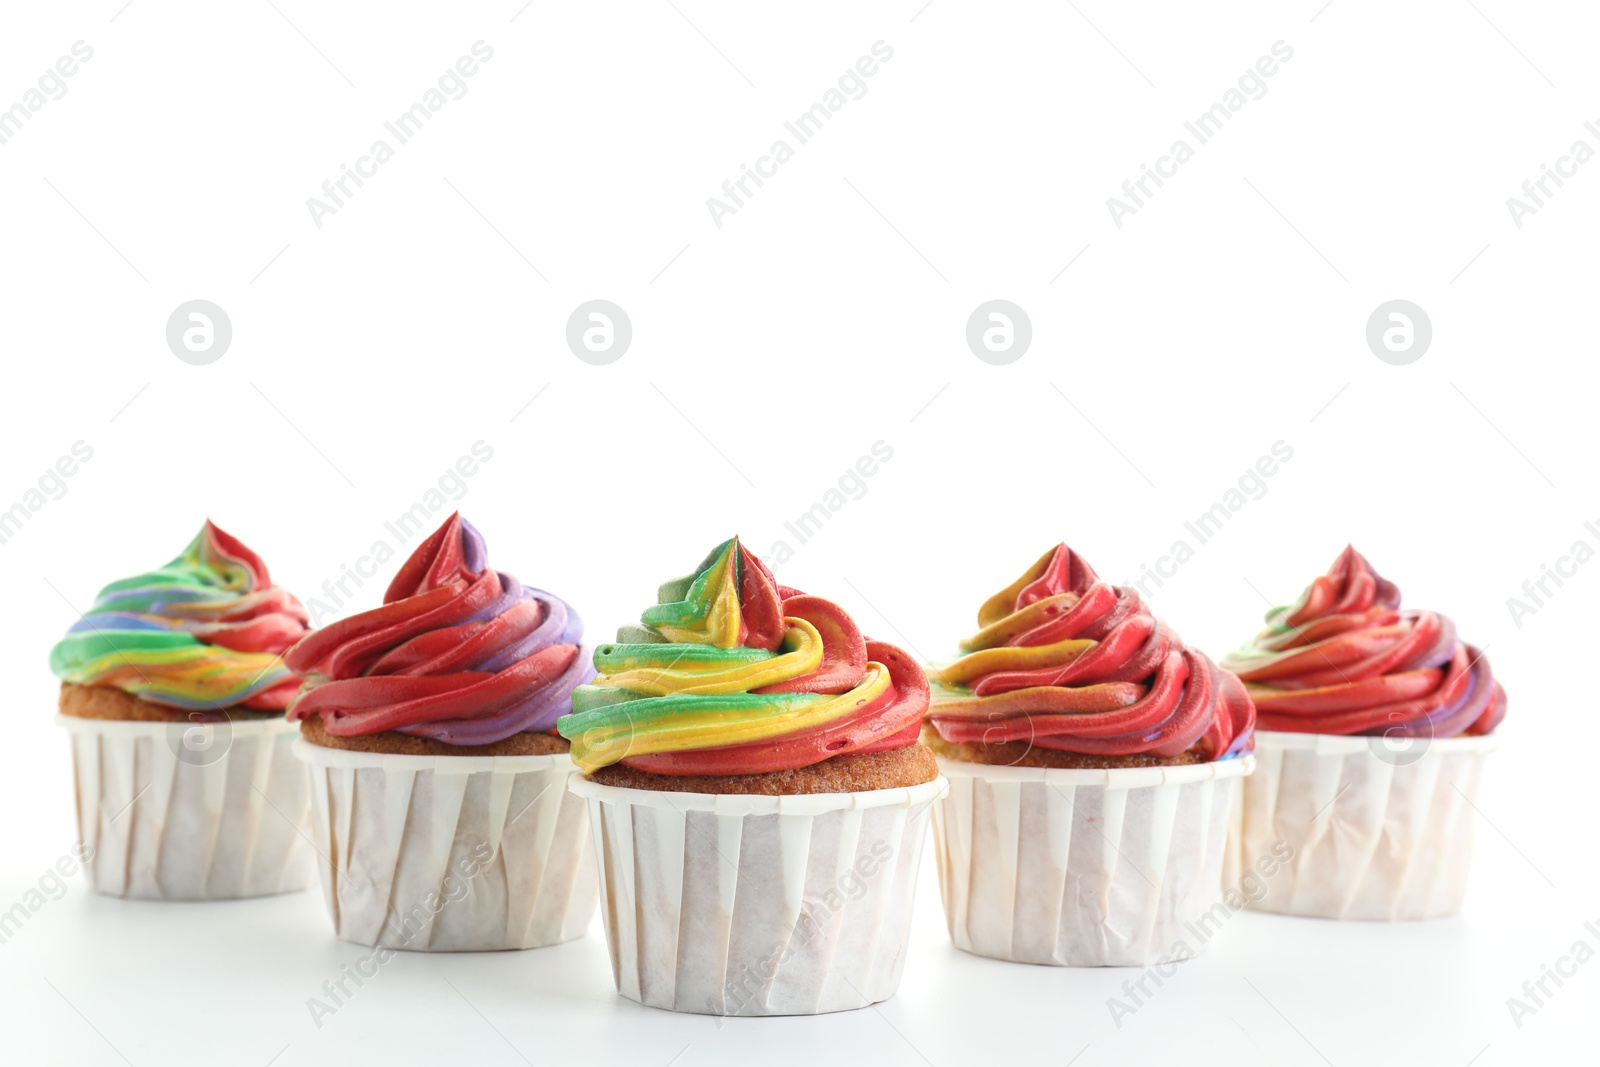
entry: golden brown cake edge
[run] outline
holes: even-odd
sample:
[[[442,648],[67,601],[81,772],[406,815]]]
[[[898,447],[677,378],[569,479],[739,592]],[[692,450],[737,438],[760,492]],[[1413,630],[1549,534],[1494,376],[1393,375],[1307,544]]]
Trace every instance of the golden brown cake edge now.
[[[340,736],[328,733],[319,717],[313,716],[302,721],[300,725],[302,739],[312,744],[327,748],[385,754],[429,756],[513,756],[563,754],[569,750],[569,742],[555,735],[543,733],[520,733],[496,742],[480,745],[458,745],[392,731],[384,731],[368,735]]]
[[[59,714],[73,718],[109,721],[176,722],[256,721],[283,717],[282,713],[235,707],[198,711],[155,703],[113,687],[62,682],[58,700]]]
[[[834,756],[804,768],[755,774],[714,776],[662,775],[633,769],[619,764],[605,767],[586,777],[591,781],[609,786],[660,791],[731,795],[765,795],[776,796],[859,792],[916,786],[936,779],[939,771],[933,753],[920,742],[891,751]]]
[[[1089,755],[1044,748],[1022,741],[993,744],[947,742],[930,723],[926,723],[922,732],[922,740],[937,756],[946,759],[991,766],[1007,766],[1054,769],[1106,769],[1189,765],[1203,762],[1194,752],[1187,752],[1168,758],[1139,754],[1124,756]]]

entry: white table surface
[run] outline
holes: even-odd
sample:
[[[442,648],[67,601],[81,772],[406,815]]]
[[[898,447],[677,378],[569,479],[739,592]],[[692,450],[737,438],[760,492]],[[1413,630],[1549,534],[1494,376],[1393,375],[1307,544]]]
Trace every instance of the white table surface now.
[[[956,951],[945,934],[930,846],[925,853],[909,958],[900,994],[875,1008],[811,1018],[721,1019],[644,1008],[615,995],[599,920],[576,942],[540,950],[484,954],[400,954],[318,1027],[306,1003],[367,949],[335,940],[318,890],[234,903],[129,902],[97,895],[78,876],[0,949],[0,1043],[10,1064],[265,1064],[590,1062],[659,1065],[814,1063],[823,1060],[888,1064],[1040,1063],[1433,1064],[1572,1062],[1560,1049],[1582,1047],[1600,978],[1581,969],[1547,1006],[1515,1028],[1503,1001],[1555,955],[1543,950],[1584,934],[1561,908],[1544,916],[1536,905],[1552,892],[1539,873],[1490,827],[1481,826],[1474,893],[1464,916],[1418,924],[1338,923],[1242,912],[1231,919],[1203,956],[1186,964],[1119,1027],[1107,1005],[1138,972],[1132,969],[1057,969],[995,962]],[[12,857],[0,885],[8,901],[25,891],[31,876]]]

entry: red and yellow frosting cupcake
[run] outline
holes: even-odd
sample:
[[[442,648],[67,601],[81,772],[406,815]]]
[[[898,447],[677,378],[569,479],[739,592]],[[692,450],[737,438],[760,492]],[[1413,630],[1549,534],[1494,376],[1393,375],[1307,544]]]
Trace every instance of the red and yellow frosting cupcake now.
[[[935,667],[926,739],[950,783],[950,794],[935,805],[933,824],[942,898],[952,942],[961,950],[1008,961],[1061,966],[1142,966],[1199,951],[1194,925],[1236,907],[1221,898],[1228,822],[1241,779],[1253,770],[1255,710],[1243,684],[1155,617],[1136,590],[1107,583],[1073,550],[1063,543],[1049,550],[1012,583],[982,603],[976,633],[960,642],[961,656]]]
[[[1251,751],[1255,712],[1239,679],[1184,642],[1149,610],[1135,589],[1107,584],[1064,543],[1046,553],[1018,579],[984,602],[978,613],[979,631],[961,642],[962,656],[933,669],[929,741],[940,755],[981,763],[1045,767],[1130,766],[1199,763],[1232,758]]]

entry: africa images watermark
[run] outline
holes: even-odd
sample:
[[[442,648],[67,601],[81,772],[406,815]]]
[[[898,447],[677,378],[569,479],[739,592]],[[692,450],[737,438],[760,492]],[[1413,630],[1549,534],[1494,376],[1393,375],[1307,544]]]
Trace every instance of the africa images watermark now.
[[[861,855],[820,898],[802,901],[794,928],[787,942],[774,945],[771,952],[754,966],[747,963],[725,984],[725,995],[731,1003],[725,1015],[737,1015],[775,979],[781,966],[787,963],[819,934],[830,919],[842,912],[848,904],[864,898],[872,881],[895,856],[895,851],[886,841],[873,842],[869,854]]]
[[[1577,575],[1579,567],[1596,557],[1596,550],[1587,539],[1579,537],[1570,547],[1568,552],[1556,558],[1554,565],[1540,563],[1541,572],[1538,577],[1525,580],[1520,588],[1524,597],[1512,596],[1507,598],[1506,606],[1517,629],[1522,629],[1524,617],[1536,614],[1565,584],[1564,579],[1572,579]],[[1584,530],[1600,544],[1600,525],[1593,521],[1585,522]]]
[[[785,131],[796,141],[794,147],[783,137],[775,140],[764,155],[757,157],[754,167],[741,163],[739,177],[724,181],[721,192],[724,199],[715,196],[707,198],[706,205],[715,226],[722,229],[724,216],[733,215],[754,196],[750,182],[758,189],[764,186],[764,179],[775,178],[779,167],[794,157],[797,146],[806,144],[851,100],[860,100],[868,93],[867,79],[872,77],[894,56],[894,49],[880,39],[872,44],[869,55],[862,55],[838,77],[835,87],[827,88],[819,102],[812,105],[793,120],[784,122]]]
[[[343,965],[338,976],[322,983],[322,996],[307,997],[306,1007],[317,1030],[323,1027],[326,1018],[335,1015],[369,981],[376,977],[417,934],[428,927],[450,904],[457,903],[471,894],[473,881],[492,863],[496,852],[487,841],[474,840],[469,847],[469,853],[458,860],[452,870],[446,872],[440,890],[432,891],[403,914],[397,908],[390,913],[386,928],[390,938],[400,947],[380,946],[350,964]]]
[[[419,102],[412,104],[393,120],[384,122],[384,128],[396,143],[392,146],[387,139],[379,138],[370,145],[367,153],[356,158],[354,167],[340,163],[340,176],[323,182],[322,197],[307,197],[306,206],[317,229],[322,229],[324,216],[336,214],[368,180],[377,175],[379,167],[393,159],[398,146],[403,146],[416,136],[448,102],[461,100],[468,92],[467,80],[479,72],[480,63],[487,63],[495,55],[492,47],[480,39],[470,46],[471,55],[462,55],[438,77],[436,84],[425,90]]]
[[[69,454],[63,454],[39,476],[35,485],[25,489],[17,502],[0,510],[0,544],[8,543],[19,533],[24,525],[50,502],[60,500],[67,494],[69,487],[66,481],[77,473],[82,463],[86,463],[95,455],[92,447],[81,439],[70,445]]]
[[[1262,500],[1269,490],[1268,480],[1294,457],[1294,448],[1281,438],[1270,446],[1270,454],[1263,454],[1238,477],[1236,485],[1228,488],[1217,501],[1193,520],[1184,522],[1184,530],[1195,539],[1193,544],[1183,536],[1175,540],[1167,553],[1157,558],[1154,566],[1142,564],[1140,576],[1133,581],[1122,584],[1136,586],[1147,599],[1153,595],[1148,583],[1153,582],[1157,590],[1177,574],[1179,568],[1194,557],[1198,546],[1202,546],[1215,537],[1232,517],[1242,511],[1249,502]]]
[[[1548,164],[1541,163],[1541,172],[1538,177],[1523,181],[1521,189],[1524,199],[1514,196],[1506,198],[1506,206],[1515,228],[1522,229],[1526,218],[1535,214],[1565,185],[1563,178],[1572,178],[1577,175],[1579,167],[1595,157],[1597,150],[1581,137],[1572,143],[1567,153],[1557,158],[1553,168]],[[1594,120],[1584,123],[1585,132],[1600,141],[1600,128]]]
[[[341,563],[341,572],[337,578],[325,580],[321,587],[322,597],[310,596],[305,601],[313,627],[338,615],[338,610],[348,603],[367,580],[377,576],[384,564],[395,556],[400,548],[419,535],[425,535],[437,525],[436,516],[452,502],[460,501],[468,491],[468,482],[494,455],[494,448],[482,439],[471,444],[470,454],[463,454],[440,474],[435,484],[427,489],[419,500],[392,520],[383,524],[388,537],[380,537],[352,564]]]
[[[1225,888],[1220,899],[1197,919],[1185,922],[1185,929],[1194,940],[1194,946],[1185,938],[1178,939],[1160,960],[1148,967],[1135,979],[1127,979],[1121,988],[1126,1000],[1113,996],[1107,998],[1106,1006],[1116,1027],[1120,1030],[1124,1019],[1135,1014],[1150,1001],[1169,979],[1177,975],[1179,963],[1194,958],[1197,949],[1213,938],[1226,922],[1250,904],[1258,903],[1266,896],[1269,881],[1294,859],[1297,851],[1287,841],[1279,839],[1269,851],[1258,856],[1253,866],[1245,869],[1238,885]]]
[[[23,92],[19,101],[0,111],[0,145],[5,144],[17,136],[25,125],[50,102],[62,99],[68,92],[67,80],[78,72],[82,63],[87,63],[94,55],[94,49],[81,39],[70,45],[70,55],[62,55],[38,77],[35,87],[30,87]]]
[[[95,850],[85,842],[78,842],[42,873],[34,886],[26,890],[19,901],[0,914],[0,945],[7,943],[18,934],[31,918],[48,904],[63,899],[69,890],[67,880],[94,859]]]
[[[1184,138],[1175,139],[1167,153],[1157,158],[1154,167],[1141,163],[1139,178],[1123,181],[1122,192],[1126,200],[1114,196],[1107,198],[1106,205],[1115,228],[1122,229],[1124,217],[1135,214],[1154,194],[1149,182],[1158,189],[1164,186],[1164,180],[1176,177],[1179,167],[1194,158],[1197,146],[1203,145],[1220,133],[1231,117],[1241,111],[1249,101],[1262,99],[1268,92],[1267,80],[1279,72],[1279,63],[1286,63],[1295,55],[1292,47],[1280,39],[1270,46],[1270,55],[1263,55],[1237,79],[1236,86],[1226,89],[1219,102],[1212,105],[1193,120],[1184,122],[1184,128],[1197,144],[1193,146]]]
[[[1526,1017],[1536,1014],[1565,985],[1565,981],[1576,976],[1580,967],[1596,957],[1596,949],[1587,938],[1578,938],[1568,952],[1557,958],[1554,965],[1542,964],[1540,975],[1534,979],[1525,980],[1521,988],[1522,998],[1514,995],[1507,998],[1506,1007],[1517,1029],[1522,1029]],[[1594,920],[1584,923],[1584,932],[1600,943],[1600,927]]]
[[[800,546],[813,538],[827,522],[850,502],[862,499],[868,492],[868,481],[895,455],[892,447],[880,438],[869,447],[870,454],[863,454],[837,478],[836,485],[827,489],[819,500],[792,521],[785,521],[784,526]],[[781,565],[794,557],[795,549],[787,540],[779,539],[773,543],[766,557],[772,562]]]

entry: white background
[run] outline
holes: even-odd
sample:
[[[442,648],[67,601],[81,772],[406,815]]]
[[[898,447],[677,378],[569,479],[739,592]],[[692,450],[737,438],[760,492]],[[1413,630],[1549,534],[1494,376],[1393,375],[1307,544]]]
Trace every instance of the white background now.
[[[14,103],[79,39],[95,54],[0,151],[6,409],[0,425],[0,509],[16,502],[79,439],[94,455],[0,552],[9,605],[0,617],[14,697],[1,794],[0,909],[17,901],[74,839],[68,760],[45,656],[102,583],[169,560],[209,515],[263,554],[278,582],[310,599],[480,439],[495,450],[456,504],[487,536],[493,563],[571,600],[602,638],[652,600],[655,586],[737,531],[762,555],[788,540],[782,580],[843,602],[871,633],[938,656],[971,628],[978,603],[1063,539],[1112,580],[1132,580],[1280,439],[1294,458],[1150,599],[1190,642],[1220,656],[1353,542],[1418,605],[1445,610],[1493,662],[1511,707],[1482,795],[1474,886],[1460,918],[1410,925],[1335,924],[1247,914],[1119,1030],[1105,1006],[1133,971],[1054,971],[964,957],[948,945],[928,856],[904,987],[882,1007],[819,1019],[717,1021],[647,1010],[615,997],[600,931],[563,948],[480,957],[402,957],[318,1030],[304,1001],[362,949],[334,941],[317,894],[201,907],[98,899],[79,877],[0,950],[0,1050],[14,1063],[293,1064],[365,1062],[890,1063],[1526,1063],[1591,1057],[1600,963],[1588,965],[1518,1029],[1505,1003],[1600,921],[1593,829],[1593,647],[1600,564],[1588,565],[1518,627],[1505,602],[1600,520],[1591,460],[1594,258],[1600,162],[1584,168],[1519,229],[1504,203],[1600,118],[1594,13],[1577,4],[1462,2],[1164,5],[801,4],[783,9],[707,2],[378,4],[338,12],[299,0],[8,6],[0,19],[0,108]],[[704,205],[880,39],[894,50],[866,87],[719,229]],[[320,229],[305,206],[480,39],[494,59]],[[1105,204],[1281,39],[1294,56],[1139,212],[1115,226]],[[1416,301],[1433,320],[1433,346],[1409,367],[1380,363],[1363,340],[1372,309],[1395,297]],[[627,309],[635,339],[616,364],[587,366],[563,342],[571,310],[597,296]],[[980,363],[963,341],[971,310],[997,296],[1027,309],[1033,346],[1009,367]],[[195,297],[226,308],[235,338],[216,364],[186,366],[164,344],[168,314]],[[808,544],[783,530],[880,439],[894,455]],[[375,604],[393,561],[352,606]]]

